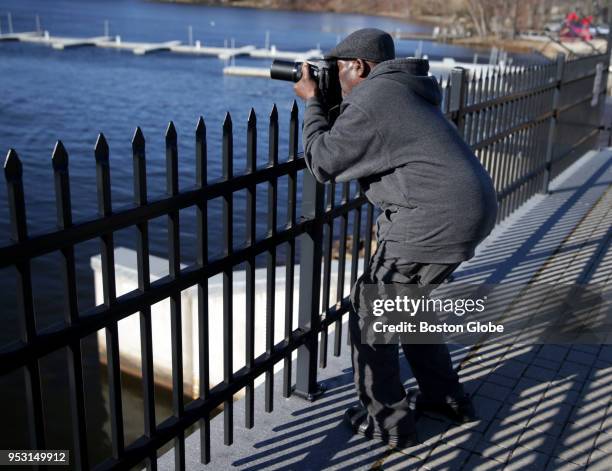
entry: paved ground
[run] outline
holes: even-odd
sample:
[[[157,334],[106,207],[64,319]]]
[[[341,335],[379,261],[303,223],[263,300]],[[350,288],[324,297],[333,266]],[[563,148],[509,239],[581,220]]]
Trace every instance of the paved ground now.
[[[256,391],[256,427],[250,430],[242,428],[243,400],[235,403],[234,445],[227,447],[222,444],[223,418],[219,415],[211,422],[213,462],[205,467],[200,464],[198,434],[187,437],[187,469],[239,470],[388,470],[559,469],[612,469],[612,345],[549,345],[484,343],[475,347],[452,347],[452,355],[466,388],[473,394],[481,421],[459,426],[431,417],[421,418],[417,424],[423,444],[402,453],[350,434],[341,421],[344,410],[356,402],[347,347],[339,357],[330,357],[327,368],[320,370],[319,377],[329,391],[313,404],[295,398],[283,399],[280,391],[281,377],[277,374],[274,410],[270,415],[263,412],[262,387]],[[536,281],[551,283],[596,283],[607,288],[604,302],[611,303],[612,252],[609,248],[612,223],[612,150],[589,153],[552,183],[553,194],[536,196],[498,227],[480,248],[475,258],[460,267],[455,280],[487,283]],[[159,469],[173,469],[172,451],[160,458]],[[407,386],[415,386],[404,360],[400,359]],[[519,292],[518,303],[527,298],[525,292]]]

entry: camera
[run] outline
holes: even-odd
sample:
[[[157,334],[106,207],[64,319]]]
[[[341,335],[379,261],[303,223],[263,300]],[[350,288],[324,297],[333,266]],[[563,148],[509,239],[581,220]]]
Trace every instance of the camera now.
[[[338,72],[337,64],[335,60],[310,60],[305,62],[308,64],[311,76],[318,84],[324,103],[327,108],[328,116],[331,125],[339,113],[339,106],[342,100]],[[281,60],[274,60],[270,70],[270,75],[272,79],[297,82],[302,78],[302,62],[296,62]]]

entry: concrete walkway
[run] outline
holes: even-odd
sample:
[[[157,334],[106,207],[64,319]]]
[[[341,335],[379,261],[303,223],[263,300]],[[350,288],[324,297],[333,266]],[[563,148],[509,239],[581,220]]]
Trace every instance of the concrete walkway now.
[[[282,376],[276,377],[274,413],[264,413],[262,386],[256,390],[255,427],[249,431],[243,427],[244,401],[234,402],[234,445],[223,446],[223,414],[211,421],[211,446],[213,461],[206,467],[199,463],[200,450],[197,432],[186,439],[187,469],[235,470],[389,470],[422,469],[432,470],[522,469],[612,469],[612,345],[545,345],[484,343],[476,346],[452,347],[453,359],[467,390],[472,393],[481,421],[459,426],[431,417],[423,417],[417,423],[422,445],[400,452],[350,433],[342,423],[342,414],[347,407],[356,403],[349,352],[344,339],[341,357],[330,356],[327,368],[318,371],[320,380],[328,390],[317,402],[309,403],[297,398],[283,399],[280,389]],[[550,195],[537,195],[496,228],[474,257],[456,272],[456,281],[488,283],[529,282],[598,283],[606,287],[604,299],[610,307],[611,295],[612,254],[609,250],[612,222],[612,153],[611,149],[587,154],[553,181]],[[173,469],[173,454],[172,450],[159,459],[159,469]],[[407,388],[416,386],[402,357],[400,362]]]

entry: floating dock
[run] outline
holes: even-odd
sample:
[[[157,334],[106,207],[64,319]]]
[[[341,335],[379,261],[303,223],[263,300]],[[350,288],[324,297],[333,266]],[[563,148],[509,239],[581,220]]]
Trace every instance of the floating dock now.
[[[169,50],[174,46],[181,44],[181,41],[170,41],[158,43],[134,42],[122,41],[119,35],[112,39],[108,39],[99,41],[95,43],[95,46],[105,48],[113,48],[123,50],[130,50],[137,55],[144,55],[149,53]]]
[[[210,56],[216,57],[220,59],[229,59],[233,57],[244,56],[248,56],[256,47],[251,45],[236,48],[203,46],[197,40],[195,45],[190,45],[178,44],[169,49],[173,52],[187,54]]]
[[[58,50],[80,47],[95,47],[108,48],[131,51],[138,56],[156,52],[167,51],[174,53],[216,57],[222,60],[228,60],[238,57],[248,57],[256,59],[280,59],[299,62],[318,57],[322,57],[323,51],[317,48],[306,51],[286,51],[278,50],[274,45],[264,48],[257,48],[253,45],[248,45],[237,47],[233,44],[229,47],[204,46],[200,41],[195,41],[195,44],[184,44],[178,40],[162,42],[141,42],[123,41],[120,36],[103,36],[83,38],[52,36],[48,31],[40,32],[28,32],[0,34],[0,41],[19,41],[46,45]],[[224,69],[224,74],[257,77],[269,77],[269,68],[231,66]],[[492,67],[486,64],[473,64],[456,62],[452,59],[445,59],[441,61],[430,61],[430,67],[444,72],[458,66],[480,70]]]
[[[228,66],[223,68],[223,73],[226,75],[244,76],[253,77],[270,78],[270,68],[253,67],[241,66]]]
[[[169,51],[175,53],[216,57],[223,60],[227,60],[241,56],[265,59],[281,59],[299,61],[322,55],[322,51],[318,49],[312,49],[304,52],[294,51],[282,51],[273,46],[266,48],[259,49],[252,45],[237,47],[233,46],[227,47],[203,46],[200,41],[195,41],[195,44],[184,44],[178,40],[155,43],[125,41],[119,36],[112,37],[107,35],[96,37],[82,38],[51,36],[47,30],[43,32],[28,32],[0,34],[0,41],[19,41],[47,45],[59,50],[71,48],[88,46],[93,47],[111,48],[131,51],[138,56],[161,51]]]
[[[251,52],[250,56],[255,58],[270,59],[278,59],[298,61],[304,62],[303,61],[316,57],[320,57],[323,55],[323,51],[319,49],[312,49],[305,52],[285,51],[278,51],[274,45],[270,49],[256,49]]]
[[[111,38],[107,36],[104,36],[85,38],[61,37],[57,36],[50,36],[48,32],[40,33],[35,32],[31,33],[22,33],[12,36],[17,36],[18,41],[47,45],[59,50],[70,48],[90,46],[95,46],[99,41],[108,40]]]
[[[101,36],[99,37],[85,38],[81,39],[75,38],[55,38],[51,41],[51,45],[54,49],[61,50],[69,48],[82,47],[91,46],[95,46],[98,42],[103,41],[107,41],[111,39],[110,37],[106,36]]]
[[[441,61],[429,61],[430,69],[436,69],[437,71],[441,71],[445,73],[450,73],[451,70],[456,67],[461,67],[467,69],[481,72],[504,65],[504,64],[501,60],[499,64],[483,64],[463,62],[459,62],[452,58],[445,58]]]
[[[33,32],[11,33],[0,34],[0,41],[25,41],[29,37],[39,37],[43,34],[34,30]]]
[[[239,56],[249,55],[254,49],[255,51],[255,46],[248,45],[250,46],[246,46],[239,48],[225,48],[224,47],[225,51],[218,55],[219,58],[224,60]]]
[[[182,322],[184,374],[183,380],[184,394],[197,399],[199,393],[198,318],[198,295],[196,285],[180,292],[182,308]],[[169,300],[164,300],[151,306],[152,333],[155,346],[155,382],[163,388],[172,389],[172,353],[170,331]],[[139,335],[139,315],[127,317],[118,324],[121,341],[120,366],[122,372],[141,379],[141,353]],[[134,250],[122,246],[114,249],[117,295],[124,294],[138,288],[137,255]],[[255,323],[254,350],[256,356],[265,353],[266,325],[265,319],[266,303],[267,268],[256,268],[254,273],[255,291]],[[222,273],[208,279],[209,322],[211,326],[221,326],[223,314],[223,284]],[[246,312],[246,270],[234,270],[234,307],[236,311]],[[236,322],[234,330],[234,369],[239,369],[246,352],[246,333],[245,324]],[[274,308],[277,312],[283,312],[286,287],[285,266],[276,266],[273,287],[276,294]],[[332,260],[330,268],[330,290],[334,293],[340,286],[346,294],[351,289],[349,277],[340,277],[341,269],[337,260]],[[103,304],[102,265],[100,254],[89,259],[94,276],[96,304]],[[151,282],[161,278],[167,274],[168,261],[152,255],[149,257]],[[209,349],[210,358],[223,358],[223,335],[211,335]],[[223,381],[223,362],[214,361],[210,363],[209,380],[211,387]],[[107,359],[106,352],[105,332],[103,328],[98,333],[99,358],[104,365]],[[273,330],[276,342],[283,338],[284,322],[275,322]],[[292,322],[297,323],[299,297],[294,295],[292,311],[293,315]],[[295,264],[295,285],[299,286],[299,264]],[[358,271],[363,269],[364,259],[357,259]],[[255,383],[264,381],[263,374]]]

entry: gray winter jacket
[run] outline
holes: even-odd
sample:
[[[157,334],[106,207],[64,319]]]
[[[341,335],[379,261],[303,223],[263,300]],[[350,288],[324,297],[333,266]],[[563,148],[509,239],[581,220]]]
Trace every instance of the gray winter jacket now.
[[[369,201],[383,210],[377,221],[377,239],[401,242],[405,249],[404,255],[416,262],[453,263],[467,260],[473,256],[475,247],[490,233],[494,225],[497,211],[496,193],[489,175],[451,122],[444,117],[440,109],[441,90],[434,76],[416,75],[415,63],[409,59],[395,59],[378,64],[364,81],[355,87],[342,103],[339,116],[330,130],[326,111],[318,97],[308,100],[304,117],[303,140],[306,163],[317,180],[343,182],[358,179]]]

